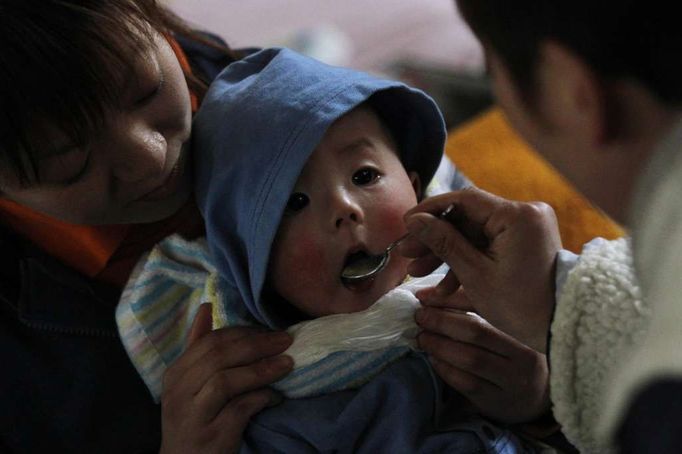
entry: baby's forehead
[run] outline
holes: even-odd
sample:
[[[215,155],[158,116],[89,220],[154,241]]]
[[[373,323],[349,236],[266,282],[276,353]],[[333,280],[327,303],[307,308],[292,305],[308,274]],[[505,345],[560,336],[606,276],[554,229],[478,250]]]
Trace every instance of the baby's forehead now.
[[[397,153],[396,143],[388,127],[374,109],[365,103],[344,114],[331,124],[314,150],[313,154],[322,149],[329,149],[336,152],[349,154],[354,152],[361,151],[365,148],[370,147]]]
[[[333,171],[333,167],[319,165],[326,163],[329,159],[351,162],[356,158],[364,156],[373,156],[377,158],[384,158],[388,156],[400,158],[395,142],[390,132],[377,113],[369,106],[361,105],[340,117],[331,124],[309,156],[301,173],[301,177],[312,168],[328,168],[328,171]]]

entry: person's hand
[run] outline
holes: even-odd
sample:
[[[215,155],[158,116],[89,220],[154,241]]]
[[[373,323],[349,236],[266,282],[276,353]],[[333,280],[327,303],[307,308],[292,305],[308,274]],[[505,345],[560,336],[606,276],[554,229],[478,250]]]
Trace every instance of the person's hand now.
[[[537,352],[497,329],[475,314],[450,309],[446,306],[427,305],[418,310],[416,318],[418,324],[423,330],[417,338],[421,349],[428,353],[432,364],[438,374],[446,383],[466,397],[480,413],[493,419],[507,423],[518,423],[531,421],[543,415],[549,408],[549,394],[548,367],[545,355]]]
[[[285,332],[274,333],[252,328],[236,327],[211,331],[211,305],[205,304],[199,308],[189,335],[188,347],[181,357],[166,371],[163,382],[162,403],[162,440],[161,453],[185,453],[190,452],[217,453],[234,452],[238,449],[245,428],[251,417],[265,407],[278,402],[278,395],[266,386],[286,375],[293,368],[292,358],[281,354],[291,343],[293,339]]]
[[[399,246],[404,256],[415,258],[408,271],[411,275],[420,276],[427,274],[444,261],[451,267],[450,272],[436,288],[423,290],[417,296],[425,303],[477,312],[495,326],[540,352],[545,352],[550,321],[555,299],[554,271],[556,255],[562,246],[553,210],[547,204],[513,202],[477,189],[468,189],[438,196],[425,200],[404,215],[407,228],[412,235]],[[483,251],[474,248],[453,225],[435,216],[452,204],[463,213],[467,220],[480,228],[489,240],[489,246]]]

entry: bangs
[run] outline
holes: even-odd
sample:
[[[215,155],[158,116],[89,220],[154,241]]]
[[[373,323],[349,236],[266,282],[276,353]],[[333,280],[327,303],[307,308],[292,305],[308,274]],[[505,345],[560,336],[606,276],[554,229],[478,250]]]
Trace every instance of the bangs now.
[[[154,1],[70,1],[48,0],[34,1],[17,0],[4,3],[0,11],[0,41],[4,44],[0,56],[0,107],[0,165],[16,177],[23,186],[37,183],[36,163],[40,156],[51,153],[54,145],[49,142],[49,133],[56,130],[66,135],[74,146],[85,145],[104,122],[106,111],[120,107],[123,87],[132,70],[135,56],[149,49],[153,38],[153,29],[162,30],[162,14]]]

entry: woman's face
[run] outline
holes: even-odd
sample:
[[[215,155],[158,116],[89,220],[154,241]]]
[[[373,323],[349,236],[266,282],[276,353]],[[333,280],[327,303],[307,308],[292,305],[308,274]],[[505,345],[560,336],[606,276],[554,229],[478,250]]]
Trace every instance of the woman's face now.
[[[60,131],[54,131],[50,141],[54,146],[52,150],[44,150],[36,165],[40,184],[22,187],[16,178],[4,174],[0,180],[0,189],[2,196],[63,221],[80,224],[107,224],[151,222],[162,219],[176,212],[187,200],[191,191],[187,146],[191,125],[191,108],[189,92],[181,67],[171,47],[161,34],[155,33],[153,42],[133,61],[130,81],[121,92],[123,108],[107,111],[104,127],[96,133],[87,147],[74,147]]]

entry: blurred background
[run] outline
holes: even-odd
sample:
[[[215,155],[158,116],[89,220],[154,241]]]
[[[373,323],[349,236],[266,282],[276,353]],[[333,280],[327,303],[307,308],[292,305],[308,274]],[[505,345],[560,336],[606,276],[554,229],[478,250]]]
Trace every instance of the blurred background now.
[[[544,200],[552,206],[557,214],[564,247],[577,253],[585,242],[597,236],[612,239],[624,234],[623,229],[593,207],[510,128],[499,109],[488,109],[492,102],[481,46],[456,10],[454,0],[161,0],[192,25],[219,34],[233,47],[286,46],[331,64],[347,66],[404,81],[429,93],[441,107],[450,131],[445,152],[478,187],[514,200]],[[452,129],[484,110],[488,112],[456,129]]]
[[[480,45],[459,15],[453,0],[164,0],[165,4],[194,26],[218,34],[233,47],[253,47],[286,46],[331,64],[347,66],[402,80],[423,89],[436,99],[444,113],[448,127],[453,127],[489,106],[491,97],[484,69],[483,54]]]

